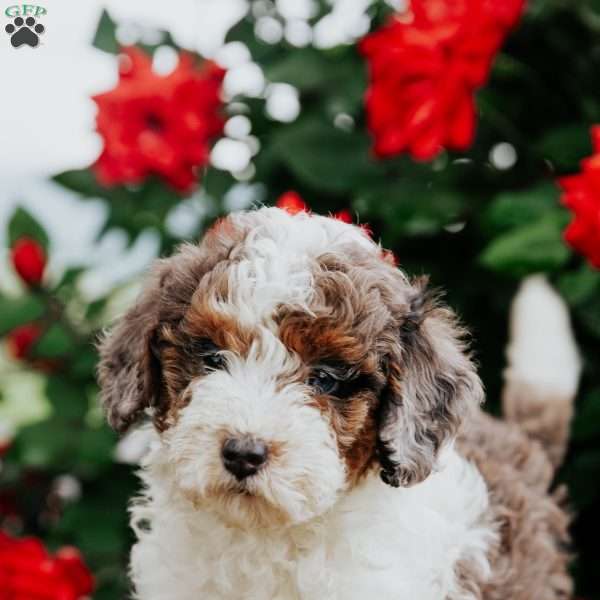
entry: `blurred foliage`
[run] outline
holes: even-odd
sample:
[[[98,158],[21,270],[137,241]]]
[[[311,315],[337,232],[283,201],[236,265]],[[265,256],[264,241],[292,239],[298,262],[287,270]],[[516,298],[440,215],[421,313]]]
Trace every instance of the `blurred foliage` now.
[[[353,43],[328,49],[298,48],[284,40],[270,44],[256,36],[256,21],[251,12],[229,31],[226,42],[244,42],[269,83],[290,83],[299,93],[301,113],[291,124],[271,119],[265,97],[234,97],[228,102],[228,114],[248,116],[260,148],[253,158],[251,174],[233,174],[210,167],[203,173],[200,193],[184,201],[157,179],[138,186],[101,187],[89,169],[59,173],[54,181],[88,199],[103,199],[109,211],[101,235],[118,227],[133,243],[144,230],[153,229],[161,239],[160,252],[167,255],[180,240],[169,226],[169,217],[181,205],[201,204],[202,211],[185,237],[196,238],[213,220],[227,211],[226,199],[234,189],[246,188],[255,201],[271,204],[286,190],[296,189],[318,213],[327,213],[349,208],[399,260],[410,274],[430,273],[433,284],[447,290],[447,299],[473,331],[475,348],[488,394],[488,410],[497,413],[511,300],[522,276],[545,271],[569,305],[585,365],[570,450],[558,480],[568,484],[576,517],[573,528],[578,596],[600,599],[597,543],[600,463],[600,276],[564,245],[561,233],[569,217],[558,201],[557,176],[577,170],[579,161],[590,152],[589,126],[600,121],[600,4],[596,1],[535,0],[498,57],[489,84],[478,94],[479,122],[476,144],[465,154],[446,153],[430,164],[419,164],[402,157],[382,162],[373,160],[361,102],[366,88],[366,69]],[[21,428],[4,458],[0,478],[0,512],[8,529],[39,535],[53,546],[68,543],[80,547],[98,577],[97,600],[123,598],[127,587],[125,566],[131,535],[127,526],[126,504],[137,486],[131,467],[114,462],[115,435],[104,425],[97,405],[95,337],[107,321],[111,294],[88,301],[77,286],[84,269],[71,269],[56,283],[0,298],[0,336],[29,321],[43,323],[44,331],[28,363],[9,367],[38,370],[45,378],[45,395],[51,407],[49,417]],[[52,241],[31,216],[20,209],[10,222],[8,241],[28,234],[52,250]],[[93,45],[107,52],[118,52],[114,21],[104,12]],[[492,157],[499,144],[510,144],[515,153],[516,163],[505,168]],[[72,496],[56,494],[57,477],[71,475],[81,488]],[[373,23],[381,23],[391,9],[381,0],[369,8]],[[311,25],[331,8],[322,1]],[[163,31],[161,44],[175,45]]]

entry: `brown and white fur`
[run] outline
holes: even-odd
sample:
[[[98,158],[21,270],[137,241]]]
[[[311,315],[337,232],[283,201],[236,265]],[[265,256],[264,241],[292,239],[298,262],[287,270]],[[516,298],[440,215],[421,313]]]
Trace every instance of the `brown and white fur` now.
[[[157,262],[137,303],[101,342],[100,384],[110,423],[122,432],[146,413],[152,418],[153,444],[143,463],[144,494],[132,506],[132,524],[138,539],[132,551],[131,572],[137,598],[144,600],[250,599],[255,600],[354,600],[370,598],[402,600],[547,600],[570,597],[570,581],[566,571],[567,516],[549,491],[554,465],[563,450],[574,389],[544,400],[534,382],[509,374],[511,424],[492,419],[479,410],[484,395],[455,316],[427,290],[425,279],[410,280],[384,258],[380,249],[360,228],[329,218],[303,213],[293,216],[274,207],[231,215],[214,227],[198,245],[185,245],[174,257]],[[267,447],[267,461],[253,474],[240,480],[224,467],[224,441],[250,437]],[[532,411],[526,385],[532,385]],[[536,427],[535,414],[544,415]]]

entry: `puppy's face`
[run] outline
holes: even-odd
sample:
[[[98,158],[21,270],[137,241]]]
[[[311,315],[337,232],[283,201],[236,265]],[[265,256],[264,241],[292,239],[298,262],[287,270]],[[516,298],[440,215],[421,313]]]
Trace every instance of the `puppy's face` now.
[[[375,457],[378,398],[385,384],[381,354],[376,347],[381,328],[373,323],[388,319],[377,293],[360,292],[347,280],[351,268],[345,264],[327,264],[326,257],[302,263],[304,282],[284,301],[290,291],[286,283],[267,278],[257,285],[258,274],[249,275],[247,269],[255,265],[236,261],[200,283],[180,323],[160,326],[155,349],[164,384],[164,412],[157,421],[165,442],[165,451],[178,485],[191,500],[202,506],[208,504],[227,518],[241,519],[245,523],[303,521],[328,509],[341,491],[357,482]],[[262,312],[257,294],[266,294],[267,308]],[[271,296],[281,295],[281,300],[272,303]]]
[[[425,298],[421,284],[410,284],[403,275],[381,258],[380,250],[359,229],[330,219],[303,214],[293,217],[275,208],[231,216],[210,232],[199,247],[185,247],[180,254],[159,264],[138,303],[101,345],[100,380],[111,423],[122,430],[148,407],[163,441],[160,454],[161,470],[194,506],[216,512],[224,521],[244,527],[275,526],[304,522],[327,511],[372,468],[382,468],[382,479],[392,485],[410,485],[424,479],[433,468],[439,447],[455,433],[465,411],[479,401],[480,389],[468,358],[463,354],[451,314]]]

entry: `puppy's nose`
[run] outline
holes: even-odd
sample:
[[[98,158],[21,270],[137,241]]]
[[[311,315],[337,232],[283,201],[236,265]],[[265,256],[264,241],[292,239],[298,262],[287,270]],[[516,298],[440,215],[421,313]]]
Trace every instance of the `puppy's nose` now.
[[[263,466],[267,459],[268,455],[268,450],[266,444],[249,436],[243,436],[236,438],[230,438],[225,441],[222,448],[222,458],[225,468],[240,481],[247,477],[255,474]]]

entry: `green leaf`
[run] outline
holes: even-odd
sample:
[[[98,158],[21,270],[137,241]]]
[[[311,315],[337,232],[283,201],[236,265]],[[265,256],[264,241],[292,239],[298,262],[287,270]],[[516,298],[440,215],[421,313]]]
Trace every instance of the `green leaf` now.
[[[56,286],[56,290],[61,290],[64,288],[70,288],[77,283],[78,278],[87,270],[83,267],[70,267],[64,271],[60,281]]]
[[[65,187],[86,197],[101,198],[106,196],[106,190],[97,181],[91,169],[81,169],[77,170],[66,171],[53,177],[54,181]]]
[[[572,427],[572,436],[575,441],[582,442],[588,441],[597,436],[600,436],[600,389],[595,389],[586,396],[576,412]]]
[[[591,296],[583,302],[575,307],[575,313],[578,319],[588,332],[596,337],[600,338],[600,296],[596,294]]]
[[[335,74],[331,64],[326,61],[324,53],[310,47],[297,50],[293,52],[284,54],[282,59],[272,63],[265,67],[265,77],[272,82],[278,82],[289,83],[303,92],[312,90],[330,82],[331,78]]]
[[[482,225],[484,229],[491,233],[503,232],[507,230],[536,222],[550,214],[563,212],[558,203],[558,189],[552,184],[544,183],[538,186],[522,191],[514,191],[502,193],[495,197],[488,208],[483,212]]]
[[[523,191],[503,193],[496,197],[482,216],[482,228],[490,235],[498,234],[484,250],[479,261],[490,269],[520,277],[533,272],[554,270],[564,265],[570,254],[563,240],[562,231],[568,220],[567,212],[558,204],[558,189],[552,184],[545,183]]]
[[[268,81],[289,83],[298,89],[305,97],[312,93],[323,98],[323,103],[328,115],[333,116],[342,112],[353,114],[362,106],[362,101],[366,86],[366,69],[364,63],[352,47],[342,47],[324,51],[320,51],[313,48],[305,48],[286,54],[280,59],[267,64],[264,69]]]
[[[49,239],[45,230],[37,220],[27,211],[20,207],[14,213],[9,221],[8,230],[8,237],[9,245],[13,246],[17,240],[23,237],[29,237],[34,239],[47,250],[49,243]]]
[[[568,259],[570,254],[562,239],[562,224],[554,218],[547,218],[541,221],[515,229],[494,239],[484,250],[480,257],[480,262],[489,269],[519,277],[536,272],[552,271],[564,265]]]
[[[140,185],[117,186],[109,188],[99,188],[99,193],[93,196],[102,198],[106,201],[108,208],[108,214],[103,226],[98,233],[98,239],[109,230],[115,228],[121,229],[127,234],[128,240],[131,244],[141,232],[149,228],[155,229],[161,236],[162,251],[168,251],[174,241],[168,234],[165,227],[165,217],[177,202],[181,201],[181,196],[156,177],[150,177]]]
[[[600,292],[600,272],[592,270],[586,263],[578,271],[565,273],[557,280],[557,286],[561,294],[570,305],[575,306],[579,305],[588,300],[596,293]]]
[[[406,236],[432,235],[439,232],[445,226],[455,222],[459,219],[464,207],[464,197],[450,189],[439,188],[429,182],[412,179],[406,179],[396,184],[380,186],[358,195],[353,204],[354,208],[368,219],[381,220],[385,239],[395,239]]]
[[[0,336],[5,335],[17,327],[34,321],[42,317],[45,311],[45,307],[42,301],[37,297],[29,295],[17,298],[12,298],[0,297]]]
[[[77,354],[73,356],[69,363],[69,372],[74,378],[83,379],[93,379],[95,375],[95,371],[98,360],[97,350],[90,344],[80,348],[79,347]]]
[[[73,340],[61,324],[57,323],[53,323],[43,334],[36,343],[32,352],[32,356],[39,358],[58,358],[64,356],[73,350]]]
[[[564,0],[533,0],[527,4],[527,13],[530,18],[545,18],[552,15],[553,13],[563,9],[565,5]]]
[[[538,144],[536,149],[543,158],[549,160],[558,170],[563,172],[576,170],[581,160],[592,153],[592,148],[589,131],[589,126],[578,124],[572,124],[567,126],[550,130],[542,139]]]
[[[120,45],[116,38],[115,32],[116,30],[116,24],[105,9],[102,13],[93,41],[93,46],[108,53],[117,54],[119,51]]]
[[[87,428],[81,431],[79,442],[79,448],[76,468],[82,476],[87,476],[97,473],[99,469],[105,468],[112,464],[114,448],[117,441],[116,435],[105,425],[97,429]]]
[[[74,420],[78,421],[82,420],[88,410],[88,400],[82,387],[76,383],[71,381],[63,376],[54,375],[48,378],[46,385],[46,395],[52,406],[54,411],[53,418],[70,422]]]
[[[60,469],[69,464],[69,457],[71,451],[73,436],[66,423],[54,419],[50,419],[24,427],[20,430],[15,442],[23,465],[30,467],[52,467]]]
[[[89,303],[85,311],[85,317],[86,321],[91,322],[95,321],[97,319],[101,318],[102,314],[106,308],[109,301],[109,297],[103,297]]]
[[[597,16],[600,17],[600,0],[583,0],[582,5],[582,6],[586,8]]]
[[[125,511],[119,511],[111,510],[108,499],[104,498],[104,504],[100,507],[97,502],[92,502],[90,498],[85,502],[69,506],[65,511],[60,527],[67,530],[72,530],[78,546],[86,556],[120,555],[125,549],[126,538],[122,534],[121,522],[124,518]]]
[[[283,161],[303,183],[317,190],[339,193],[350,192],[359,184],[364,184],[382,174],[382,166],[371,159],[369,152],[369,140],[364,133],[343,131],[316,119],[303,121],[281,129],[273,135],[273,146]]]
[[[209,167],[202,178],[202,186],[205,191],[210,197],[219,202],[221,201],[226,193],[236,182],[230,172],[217,169],[213,167]]]
[[[274,56],[279,56],[282,48],[278,45],[272,45],[262,42],[255,34],[253,21],[247,17],[244,17],[228,31],[225,40],[226,43],[233,42],[241,42],[247,47],[254,61],[259,63],[262,66]]]
[[[600,488],[595,483],[600,475],[600,450],[596,449],[579,453],[574,459],[572,463],[569,467],[567,478],[569,485],[570,495],[576,508],[582,509],[588,506],[593,506],[597,499],[600,492]],[[590,485],[591,481],[595,484]]]

